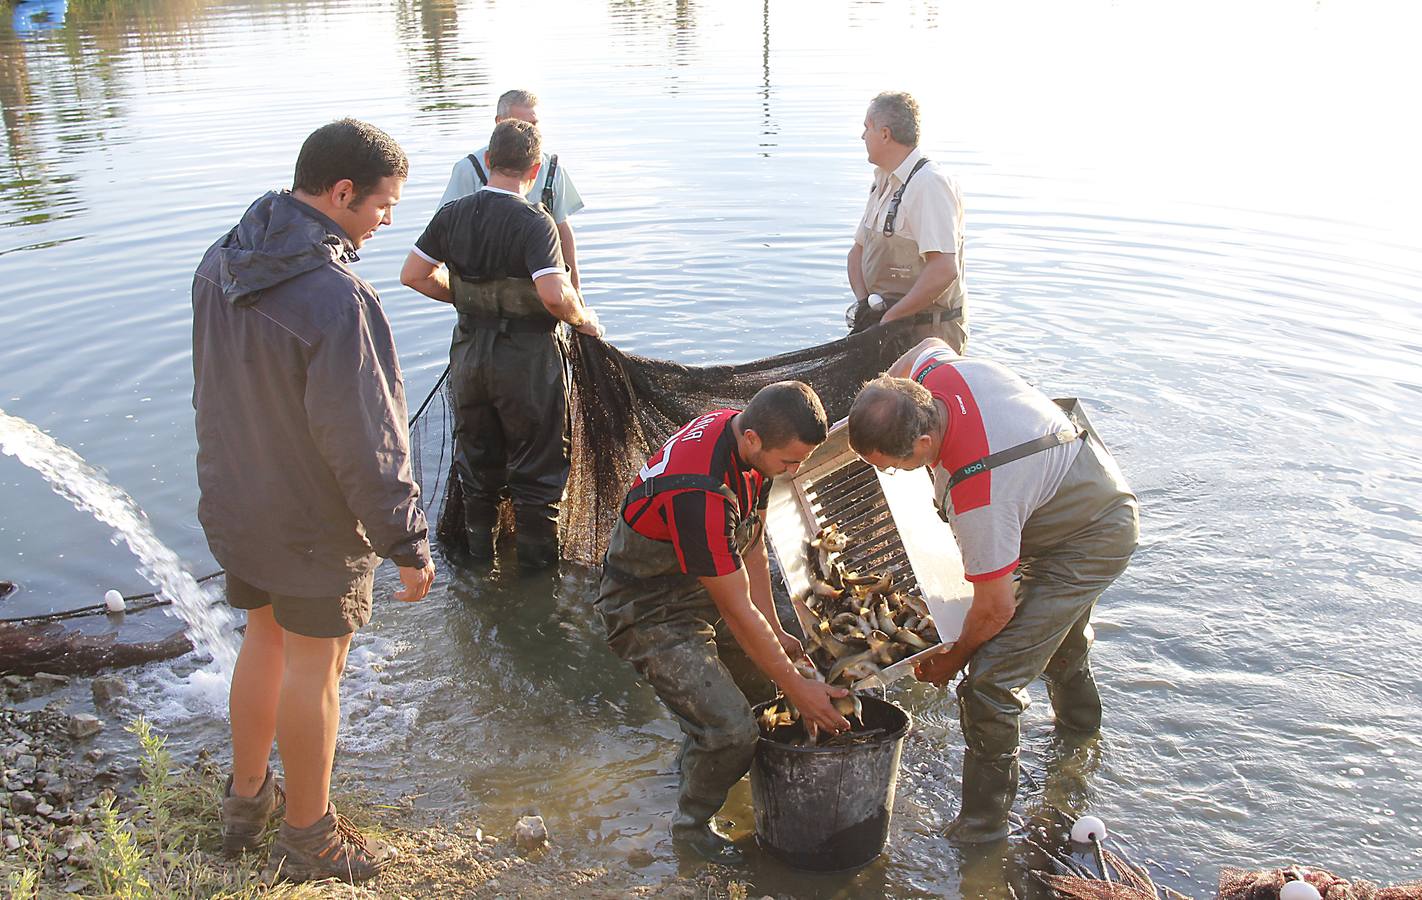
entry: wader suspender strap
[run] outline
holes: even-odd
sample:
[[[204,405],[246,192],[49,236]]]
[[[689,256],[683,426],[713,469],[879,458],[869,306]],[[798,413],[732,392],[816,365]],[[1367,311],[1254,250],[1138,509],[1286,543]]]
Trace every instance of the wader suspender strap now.
[[[554,180],[557,173],[558,157],[555,153],[550,157],[541,199],[542,204],[549,215],[553,215],[553,209],[555,201]]]
[[[697,489],[720,494],[725,497],[739,516],[740,512],[739,502],[734,492],[722,482],[708,475],[692,474],[672,474],[648,479],[628,493],[621,513],[629,526],[633,526],[652,505],[649,501],[630,521],[625,518],[627,509],[636,501],[650,498],[657,494],[675,490],[690,489]]]
[[[1073,424],[1073,428],[1061,430],[983,457],[956,470],[950,475],[948,486],[949,491],[966,479],[1033,454],[1083,438],[1088,433]],[[939,361],[930,364],[913,379],[922,385],[931,372],[947,363]]]
[[[884,236],[889,237],[895,234],[895,223],[902,198],[905,191],[915,174],[930,161],[922,156],[912,169],[904,182],[892,197],[884,220],[883,231]]]
[[[473,166],[481,185],[488,185],[488,177],[479,161],[474,154],[469,154],[467,157]]]

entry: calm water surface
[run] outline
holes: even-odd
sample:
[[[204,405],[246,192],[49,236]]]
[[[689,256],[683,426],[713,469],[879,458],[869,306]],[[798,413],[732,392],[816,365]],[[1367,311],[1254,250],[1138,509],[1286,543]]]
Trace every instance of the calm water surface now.
[[[1422,675],[1414,649],[1422,638],[1422,429],[1413,413],[1422,399],[1422,236],[1412,93],[1421,76],[1414,11],[1369,3],[1152,4],[1149,11],[1091,1],[1032,6],[914,2],[279,2],[30,2],[0,4],[0,361],[0,408],[35,423],[97,465],[146,509],[158,533],[199,575],[214,569],[195,519],[188,290],[195,261],[264,188],[286,186],[300,141],[319,123],[350,114],[382,125],[408,149],[413,171],[394,224],[369,243],[358,269],[384,293],[414,401],[428,390],[445,362],[451,311],[397,285],[399,264],[433,211],[453,162],[487,137],[495,95],[513,85],[538,90],[546,141],[577,179],[588,208],[574,219],[586,292],[620,347],[688,362],[737,362],[838,337],[848,296],[842,264],[870,175],[858,137],[868,97],[894,86],[923,101],[927,152],[959,174],[967,207],[973,351],[1011,363],[1053,394],[1082,396],[1142,498],[1143,542],[1134,565],[1099,607],[1096,661],[1108,711],[1106,739],[1089,761],[1092,804],[1166,885],[1203,897],[1225,864],[1315,862],[1385,881],[1422,875]],[[418,607],[386,603],[353,650],[342,767],[429,809],[475,813],[497,831],[528,807],[543,813],[569,862],[624,868],[629,886],[675,870],[665,839],[677,727],[604,645],[589,608],[593,575],[573,568],[554,578],[442,576],[435,594]],[[750,876],[760,890],[805,897],[991,893],[991,878],[935,835],[953,812],[961,751],[954,707],[933,691],[909,687],[896,695],[915,712],[887,856],[859,875],[808,880],[760,860]],[[94,603],[106,587],[142,590],[131,556],[11,459],[0,458],[0,576],[23,583],[4,615]],[[150,709],[185,747],[223,740],[222,712],[181,664],[143,671]],[[1045,702],[1025,719],[1026,811],[1057,791],[1058,769]],[[750,823],[747,790],[729,808],[742,830]]]

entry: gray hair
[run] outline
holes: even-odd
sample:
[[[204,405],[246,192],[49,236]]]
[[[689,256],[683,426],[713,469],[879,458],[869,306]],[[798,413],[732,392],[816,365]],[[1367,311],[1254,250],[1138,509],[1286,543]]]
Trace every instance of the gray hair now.
[[[852,449],[858,454],[881,453],[896,459],[901,459],[912,454],[914,443],[919,436],[932,433],[938,425],[938,413],[931,393],[919,384],[909,379],[880,376],[863,387],[852,405],[848,419],[849,441]]]
[[[533,92],[519,89],[505,91],[498,99],[496,107],[496,115],[501,118],[511,115],[512,108],[521,106],[531,108],[538,104],[538,98]]]
[[[872,99],[869,109],[869,118],[879,127],[888,127],[892,138],[897,143],[910,147],[918,146],[920,132],[920,120],[918,104],[908,92],[882,92]]]

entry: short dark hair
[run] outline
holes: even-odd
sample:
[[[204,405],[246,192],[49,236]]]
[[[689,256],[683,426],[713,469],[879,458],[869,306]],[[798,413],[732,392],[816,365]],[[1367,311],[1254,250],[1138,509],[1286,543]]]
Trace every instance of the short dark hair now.
[[[741,430],[754,430],[760,438],[764,449],[776,449],[784,446],[794,439],[811,446],[817,446],[825,440],[828,430],[827,419],[819,397],[808,385],[798,381],[782,381],[768,385],[757,392],[740,415]]]
[[[914,147],[919,143],[920,131],[919,107],[915,99],[908,92],[883,92],[872,98],[868,116],[877,127],[889,127],[891,138],[896,142],[905,146]]]
[[[861,455],[878,452],[898,460],[912,454],[914,441],[921,435],[930,434],[938,423],[938,414],[931,393],[919,384],[909,379],[881,376],[869,382],[862,388],[851,407],[848,419],[849,440],[851,448]]]
[[[320,127],[305,140],[298,156],[293,181],[293,189],[311,195],[322,195],[342,179],[350,179],[356,188],[352,204],[356,206],[387,177],[408,178],[408,160],[403,150],[387,133],[368,123],[351,118],[345,118]]]
[[[507,176],[520,176],[541,159],[541,139],[537,127],[518,119],[507,119],[495,126],[490,139],[488,153],[488,163],[491,169]]]

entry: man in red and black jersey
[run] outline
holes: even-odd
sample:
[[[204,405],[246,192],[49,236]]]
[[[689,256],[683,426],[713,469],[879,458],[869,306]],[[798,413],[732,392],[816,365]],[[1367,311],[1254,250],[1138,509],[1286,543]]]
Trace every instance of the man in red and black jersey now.
[[[684,733],[678,808],[671,827],[674,841],[716,862],[739,862],[739,851],[711,822],[732,787],[748,770],[759,734],[750,705],[771,697],[777,684],[812,726],[834,733],[850,727],[830,701],[847,692],[801,676],[793,665],[805,655],[799,641],[783,629],[774,610],[762,522],[772,477],[794,471],[827,435],[825,413],[815,392],[800,382],[779,382],[760,390],[743,411],[717,409],[685,425],[647,462],[632,487],[610,541],[596,607],[607,629],[610,648],[635,667],[677,719]]]

